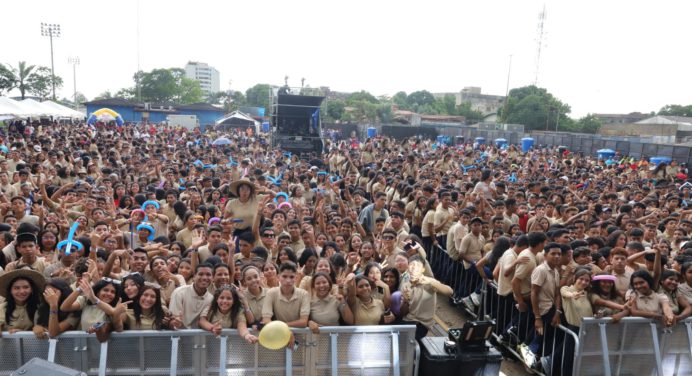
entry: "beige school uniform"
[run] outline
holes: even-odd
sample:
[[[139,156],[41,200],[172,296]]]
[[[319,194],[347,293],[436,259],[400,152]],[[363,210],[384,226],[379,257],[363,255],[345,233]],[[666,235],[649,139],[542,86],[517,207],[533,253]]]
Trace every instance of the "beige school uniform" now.
[[[583,317],[593,317],[594,315],[591,303],[589,300],[589,295],[585,294],[577,299],[570,298],[567,296],[577,291],[574,286],[563,286],[560,290],[562,297],[562,308],[568,323],[573,326],[580,326]]]
[[[206,291],[203,295],[199,296],[194,289],[194,285],[186,285],[176,289],[172,294],[169,308],[172,315],[182,317],[182,321],[185,328],[199,328],[199,318],[204,308],[210,304],[213,299],[213,295]]]
[[[138,324],[133,310],[129,308],[126,313],[127,316],[125,324],[127,329],[132,330],[156,330],[160,329],[155,326],[155,316],[153,312],[148,314],[142,313],[140,316],[140,324]]]
[[[383,316],[385,310],[383,301],[372,297],[372,301],[368,304],[363,303],[359,298],[356,298],[356,306],[354,311],[355,321],[355,325],[378,325],[382,316]]]
[[[511,281],[514,276],[514,273],[512,273],[507,277],[504,276],[504,274],[507,270],[509,266],[517,259],[517,255],[513,247],[505,251],[497,263],[500,267],[500,271],[497,283],[498,285],[498,295],[503,296],[507,296],[512,293]]]
[[[525,263],[516,266],[515,271],[514,278],[518,278],[521,282],[521,294],[524,296],[529,295],[531,291],[531,276],[533,271],[536,267],[536,257],[529,247],[520,253],[516,258],[520,258],[525,256],[529,258],[529,261]]]
[[[34,315],[34,320],[31,320],[27,311],[26,306],[16,306],[13,311],[11,316],[9,322],[5,322],[6,316],[7,302],[0,303],[0,326],[3,330],[16,329],[22,331],[28,331],[32,330],[34,323],[37,318],[38,314],[36,312]]]
[[[240,230],[248,229],[252,226],[258,209],[257,209],[259,202],[257,196],[254,196],[245,203],[241,203],[239,199],[234,199],[228,202],[225,209],[225,213],[232,213],[232,217],[238,219],[242,219],[242,222],[234,223],[234,228]]]
[[[269,289],[263,304],[262,315],[263,318],[269,318],[281,321],[288,322],[294,321],[299,319],[303,316],[309,316],[310,312],[310,298],[308,294],[305,290],[298,288],[294,288],[293,294],[289,297],[285,297],[281,292],[280,287],[274,287]]]
[[[642,311],[663,315],[662,305],[664,304],[669,305],[669,299],[665,294],[661,294],[653,291],[648,295],[643,295],[633,290],[628,292],[627,301],[632,296],[634,296],[636,309]]]
[[[80,324],[81,330],[85,331],[92,327],[95,323],[104,322],[110,322],[111,318],[102,310],[95,305],[87,304],[87,299],[83,296],[79,296],[76,300],[80,307],[81,311],[81,317]]]
[[[254,295],[248,291],[244,292],[248,303],[248,306],[252,312],[254,317],[256,321],[261,321],[262,315],[262,311],[264,302],[268,289],[266,288],[261,288],[261,292],[259,296]]]
[[[541,287],[538,297],[538,306],[540,314],[543,315],[547,313],[555,304],[559,288],[560,278],[558,270],[550,267],[545,262],[535,268],[531,275],[531,284],[536,285]]]
[[[428,328],[432,327],[434,323],[434,316],[437,302],[436,299],[436,293],[432,284],[412,284],[409,280],[403,284],[401,291],[409,290],[410,292],[409,313],[404,317],[404,321],[415,322],[419,322]]]
[[[329,295],[322,300],[314,296],[310,303],[310,320],[311,320],[323,326],[338,326],[339,324],[340,313],[338,308],[340,304],[338,300],[333,295]]]

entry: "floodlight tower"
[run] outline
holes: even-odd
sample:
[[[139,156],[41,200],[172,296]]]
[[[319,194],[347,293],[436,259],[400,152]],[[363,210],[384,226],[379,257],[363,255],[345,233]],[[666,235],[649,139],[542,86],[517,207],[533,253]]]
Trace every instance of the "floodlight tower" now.
[[[51,78],[52,84],[53,100],[56,101],[55,78],[54,70],[53,47],[53,37],[57,38],[60,37],[60,24],[55,24],[41,23],[41,36],[48,36],[50,39],[51,63]]]
[[[76,66],[80,64],[80,60],[79,57],[69,57],[67,61],[73,65],[73,82],[74,94],[73,92],[74,100],[74,106],[77,107],[77,100],[76,79]]]

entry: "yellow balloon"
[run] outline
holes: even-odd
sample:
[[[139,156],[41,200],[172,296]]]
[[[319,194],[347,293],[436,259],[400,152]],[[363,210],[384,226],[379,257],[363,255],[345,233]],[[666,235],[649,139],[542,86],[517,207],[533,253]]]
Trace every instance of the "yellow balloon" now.
[[[271,350],[277,350],[286,347],[290,339],[291,332],[287,324],[281,321],[272,321],[263,327],[259,334],[259,343],[264,347]]]

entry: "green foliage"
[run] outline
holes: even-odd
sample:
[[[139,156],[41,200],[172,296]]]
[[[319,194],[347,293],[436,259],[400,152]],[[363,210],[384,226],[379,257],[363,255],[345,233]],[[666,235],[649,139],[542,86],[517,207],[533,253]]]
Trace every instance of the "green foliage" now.
[[[556,130],[556,124],[569,125],[568,115],[571,111],[570,106],[562,102],[544,89],[533,85],[524,87],[512,89],[509,94],[506,114],[503,107],[497,112],[503,123],[523,124],[526,130]]]
[[[399,91],[401,92],[398,92],[393,96],[391,100],[393,104],[397,106],[400,109],[408,109],[408,105],[407,100],[408,95],[403,91]]]
[[[107,90],[103,92],[95,97],[94,100],[98,100],[107,99],[113,98],[115,96],[109,91],[111,90]]]
[[[139,83],[139,90],[141,94],[141,101],[145,102],[185,104],[197,103],[203,101],[204,95],[201,89],[198,81],[187,78],[183,69],[177,68],[168,69],[160,68],[147,72],[139,71],[132,76],[135,83],[135,87],[122,89],[114,96],[129,99],[133,99],[137,97],[137,83]]]
[[[361,90],[362,91],[351,93],[345,102],[350,106],[357,105],[358,102],[364,102],[372,104],[378,104],[379,102],[377,98],[368,92]]]
[[[482,112],[471,109],[471,105],[469,102],[465,102],[460,104],[460,105],[456,107],[456,115],[465,116],[467,124],[473,124],[482,121],[484,117],[484,115]]]
[[[323,101],[323,106],[326,106],[326,111],[322,111],[322,113],[326,114],[326,118],[330,123],[337,120],[341,120],[344,114],[346,105],[345,101],[340,99],[335,99],[333,100],[329,100]]]
[[[54,82],[54,84],[56,91],[63,86],[63,80],[58,76],[53,76],[50,69],[46,67],[38,67],[26,78],[27,91],[32,94],[43,99],[47,99],[52,92]]]
[[[593,133],[593,134],[597,133],[602,125],[602,121],[599,118],[592,114],[588,114],[587,116],[583,117],[577,121],[577,127],[579,132],[584,133]]]
[[[4,92],[8,92],[15,88],[17,84],[17,80],[14,74],[11,69],[3,64],[0,64],[0,96]]]
[[[434,106],[436,102],[435,97],[429,92],[425,90],[421,90],[412,93],[408,95],[406,101],[409,109],[416,112],[427,114],[438,114],[438,110],[434,110]]]
[[[270,93],[271,87],[267,84],[257,84],[252,87],[246,90],[245,96],[246,100],[246,103],[248,106],[261,107],[265,108],[266,113],[269,113],[270,107]]]
[[[659,110],[658,115],[677,116],[692,117],[692,105],[683,106],[681,105],[667,105]]]

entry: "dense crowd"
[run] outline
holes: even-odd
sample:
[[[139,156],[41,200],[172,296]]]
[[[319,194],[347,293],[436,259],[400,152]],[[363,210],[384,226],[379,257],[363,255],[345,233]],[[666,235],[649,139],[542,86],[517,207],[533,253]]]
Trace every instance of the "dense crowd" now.
[[[419,339],[433,326],[437,293],[470,307],[479,304],[480,283],[493,280],[506,309],[518,309],[521,317],[501,323],[509,336],[519,336],[527,362],[541,355],[541,343],[553,340],[559,322],[577,331],[583,317],[650,316],[670,326],[692,314],[691,186],[685,165],[656,165],[622,156],[606,161],[556,148],[536,148],[526,153],[512,145],[503,149],[490,145],[439,145],[430,140],[377,137],[363,142],[326,137],[324,154],[297,155],[273,149],[263,134],[253,137],[244,132],[202,133],[162,125],[106,126],[39,124],[6,131],[0,147],[0,330],[11,332],[31,330],[40,338],[54,337],[67,330],[86,330],[105,340],[111,331],[198,328],[217,333],[224,328],[235,328],[248,343],[257,342],[257,330],[273,319],[318,332],[321,326],[347,325],[416,324]],[[452,283],[457,267],[476,277],[460,287]],[[452,264],[432,269],[429,257],[440,250]],[[211,146],[221,135],[232,140],[229,145]],[[519,328],[526,321],[531,328]]]

